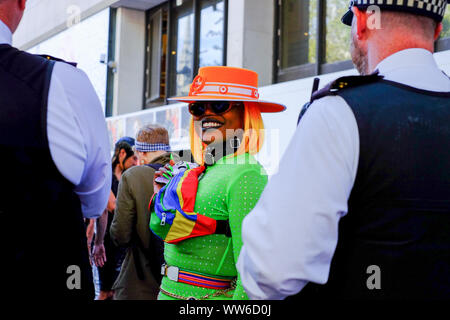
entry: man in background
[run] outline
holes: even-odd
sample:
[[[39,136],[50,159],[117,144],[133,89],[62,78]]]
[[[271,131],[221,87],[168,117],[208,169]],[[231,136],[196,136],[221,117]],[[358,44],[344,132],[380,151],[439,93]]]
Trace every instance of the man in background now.
[[[163,244],[161,240],[151,233],[149,226],[150,218],[150,213],[148,209],[149,201],[153,194],[153,178],[156,170],[170,161],[170,154],[169,136],[167,130],[158,126],[146,125],[137,133],[135,149],[141,165],[132,168],[123,174],[119,186],[116,210],[110,230],[111,238],[116,245],[127,247],[126,255],[119,275],[114,285],[114,300],[153,300],[157,298],[161,279],[160,272],[163,261]]]
[[[17,28],[25,10],[26,0],[0,0],[0,137],[2,180],[0,187],[0,211],[3,228],[1,233],[3,289],[12,299],[93,299],[94,293],[86,242],[86,231],[83,218],[98,218],[106,207],[111,181],[111,166],[109,160],[109,140],[101,104],[86,74],[70,64],[26,53],[11,46],[13,33]]]
[[[93,259],[98,269],[100,291],[97,300],[108,300],[113,298],[114,292],[112,288],[115,281],[119,273],[121,264],[124,257],[124,250],[113,243],[109,234],[109,230],[113,219],[116,206],[116,201],[119,183],[124,173],[129,169],[137,165],[138,161],[137,157],[133,149],[135,141],[132,137],[123,137],[116,142],[114,153],[112,160],[112,179],[110,196],[107,207],[102,215],[96,222],[96,231],[93,254]]]

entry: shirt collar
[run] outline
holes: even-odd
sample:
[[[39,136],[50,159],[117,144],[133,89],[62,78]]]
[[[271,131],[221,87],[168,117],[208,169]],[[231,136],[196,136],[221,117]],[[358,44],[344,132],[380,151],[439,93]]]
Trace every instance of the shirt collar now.
[[[438,68],[438,67],[431,52],[427,50],[419,48],[412,48],[410,49],[406,49],[395,53],[381,61],[376,67],[382,75],[387,75],[391,73],[400,69],[405,69],[421,67],[431,67]]]
[[[1,20],[0,21],[0,44],[7,44],[11,45],[12,43],[12,33],[8,26]]]

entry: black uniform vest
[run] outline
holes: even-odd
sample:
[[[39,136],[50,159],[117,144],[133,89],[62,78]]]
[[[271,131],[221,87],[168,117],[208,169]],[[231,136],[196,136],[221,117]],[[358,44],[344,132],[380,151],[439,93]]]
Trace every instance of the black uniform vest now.
[[[332,261],[328,283],[324,285],[308,284],[298,296],[302,297],[369,298],[450,298],[450,93],[434,93],[383,80],[361,86],[344,88],[335,93],[343,98],[351,108],[357,121],[360,141],[360,155],[356,179],[348,204],[348,214],[340,220],[338,245]]]
[[[74,186],[60,174],[51,157],[47,135],[47,100],[54,61],[20,51],[8,45],[0,45],[0,166],[1,170],[0,195],[0,212],[2,224],[1,242],[3,290],[12,299],[19,297],[27,299],[69,299],[74,298],[93,299],[92,271],[89,264],[84,224],[82,217],[80,200],[73,190]]]

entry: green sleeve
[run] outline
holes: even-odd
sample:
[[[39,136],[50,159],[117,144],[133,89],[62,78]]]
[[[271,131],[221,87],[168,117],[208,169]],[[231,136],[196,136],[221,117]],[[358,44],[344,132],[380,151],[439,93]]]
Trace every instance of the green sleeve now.
[[[241,229],[243,220],[246,216],[256,205],[264,188],[267,183],[267,175],[263,174],[263,169],[260,165],[255,165],[248,169],[247,169],[241,173],[234,179],[231,182],[228,188],[228,204],[229,219],[232,236],[233,254],[235,263],[237,262],[242,245]],[[238,273],[237,286],[233,298],[235,300],[247,300],[248,298],[242,286],[240,275]]]
[[[119,183],[116,203],[116,207],[112,223],[109,231],[112,241],[118,246],[126,246],[130,245],[134,226],[136,222],[136,201],[134,195],[130,190],[126,174],[125,173]]]

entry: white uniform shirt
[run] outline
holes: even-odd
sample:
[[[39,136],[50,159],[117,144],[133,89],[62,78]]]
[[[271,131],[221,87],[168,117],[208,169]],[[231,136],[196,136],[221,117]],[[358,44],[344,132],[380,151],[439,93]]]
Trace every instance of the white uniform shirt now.
[[[56,62],[52,74],[48,99],[47,127],[49,146],[53,161],[62,175],[76,186],[75,191],[81,202],[83,215],[87,218],[95,218],[101,215],[106,206],[110,191],[112,170],[111,168],[109,139],[105,121],[100,102],[92,85],[84,72],[65,63]],[[9,28],[0,19],[0,44],[12,44],[12,34]]]
[[[347,204],[356,176],[359,158],[359,132],[354,114],[344,99],[338,96],[327,96],[313,103],[303,117],[280,163],[279,172],[271,178],[254,210],[244,219],[242,234],[244,244],[237,265],[244,287],[250,299],[281,299],[297,293],[310,281],[321,284],[327,283],[331,261],[337,245],[339,220],[347,213]],[[380,62],[377,68],[386,79],[421,89],[433,91],[450,92],[450,80],[438,67],[431,52],[421,49],[407,49],[392,55]]]

